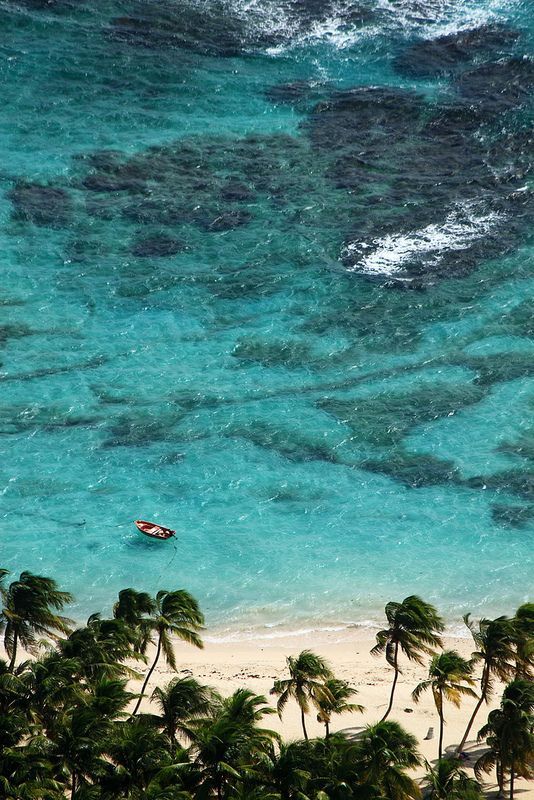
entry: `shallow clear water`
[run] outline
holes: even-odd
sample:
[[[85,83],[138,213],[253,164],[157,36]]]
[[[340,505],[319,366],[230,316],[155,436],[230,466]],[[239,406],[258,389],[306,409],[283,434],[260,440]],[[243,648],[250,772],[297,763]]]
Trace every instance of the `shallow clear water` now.
[[[0,1],[0,189],[1,498],[1,565],[52,575],[76,595],[75,617],[109,607],[119,588],[187,588],[199,598],[212,628],[229,633],[340,626],[377,620],[385,602],[415,592],[438,604],[453,625],[465,613],[509,613],[530,595],[534,527],[534,309],[532,155],[533,26],[528,3],[401,0],[366,4],[243,0],[172,2],[12,2]],[[144,540],[131,523],[140,516],[178,529],[177,545]]]

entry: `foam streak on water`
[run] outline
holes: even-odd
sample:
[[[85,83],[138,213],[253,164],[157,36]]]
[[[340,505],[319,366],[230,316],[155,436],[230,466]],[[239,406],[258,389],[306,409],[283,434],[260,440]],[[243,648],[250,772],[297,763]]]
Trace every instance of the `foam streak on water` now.
[[[434,264],[438,261],[442,252],[459,251],[467,249],[473,242],[486,236],[495,224],[503,221],[500,215],[492,213],[478,215],[466,209],[465,211],[453,211],[447,214],[443,222],[429,225],[417,231],[396,235],[387,235],[370,243],[362,242],[348,244],[345,249],[344,256],[355,260],[351,271],[372,275],[394,275],[401,272],[406,263],[419,259],[428,264]]]

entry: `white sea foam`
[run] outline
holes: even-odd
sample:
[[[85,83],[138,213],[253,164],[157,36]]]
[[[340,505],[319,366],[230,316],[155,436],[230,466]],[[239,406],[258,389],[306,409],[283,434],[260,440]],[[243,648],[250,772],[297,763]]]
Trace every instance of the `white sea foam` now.
[[[312,20],[307,28],[301,24],[297,13],[280,0],[227,0],[227,4],[233,13],[241,17],[251,32],[255,30],[280,39],[279,44],[267,48],[266,53],[275,56],[293,48],[324,43],[341,50],[353,47],[364,39],[391,34],[402,34],[432,37],[453,33],[487,24],[502,18],[520,0],[489,0],[482,6],[467,6],[463,0],[378,0],[374,5],[362,3],[362,11],[364,15],[372,7],[372,14],[360,24],[354,21],[354,8],[349,2],[325,3],[326,15],[321,19]]]
[[[325,624],[311,623],[307,626],[293,628],[289,625],[276,625],[272,630],[269,625],[248,627],[244,629],[235,628],[215,629],[203,637],[205,641],[217,644],[223,644],[257,642],[267,645],[287,640],[307,640],[319,642],[340,643],[351,641],[355,638],[373,636],[384,626],[384,622],[376,620],[362,620],[358,622],[346,622],[338,624]],[[470,634],[465,625],[456,623],[447,625],[445,632],[446,636],[457,638],[469,638]]]
[[[509,15],[511,8],[518,4],[521,0],[488,0],[483,4],[467,4],[461,0],[377,0],[375,8],[380,15],[382,23],[381,34],[385,34],[383,24],[386,20],[391,31],[403,31],[409,34],[416,32],[419,37],[434,37],[450,34],[495,22]]]
[[[354,629],[367,630],[371,633],[379,629],[378,623],[370,620],[366,620],[357,623],[351,622],[335,624],[312,624],[302,627],[292,627],[288,625],[259,625],[243,629],[235,628],[228,628],[221,630],[215,630],[203,638],[207,641],[218,643],[257,641],[274,642],[279,640],[309,638],[326,638],[332,641],[343,641],[348,633]]]
[[[355,241],[348,244],[344,249],[342,255],[344,259],[350,259],[355,261],[348,271],[371,275],[379,275],[392,276],[398,274],[409,262],[418,261],[429,265],[436,264],[445,253],[465,250],[474,242],[487,235],[498,222],[502,220],[502,216],[494,212],[479,214],[467,209],[455,209],[449,212],[442,223],[434,223],[420,229],[397,234],[391,234],[375,239],[370,242]]]

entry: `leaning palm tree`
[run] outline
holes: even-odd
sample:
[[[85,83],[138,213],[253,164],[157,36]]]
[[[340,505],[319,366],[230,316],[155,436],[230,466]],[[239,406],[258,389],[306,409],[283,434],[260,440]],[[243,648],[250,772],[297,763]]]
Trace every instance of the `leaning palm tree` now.
[[[440,722],[439,732],[438,759],[442,759],[443,751],[444,713],[443,709],[444,699],[452,702],[456,707],[460,706],[462,696],[468,695],[476,698],[476,694],[471,688],[475,683],[472,677],[473,665],[453,650],[447,650],[434,656],[430,665],[428,679],[419,683],[412,693],[413,700],[417,703],[422,693],[428,689],[432,690],[433,695]]]
[[[483,666],[480,682],[480,696],[471,716],[461,741],[456,751],[461,753],[467,740],[476,716],[482,704],[491,698],[493,690],[493,679],[497,678],[504,682],[513,677],[516,669],[516,633],[513,621],[504,615],[493,620],[480,619],[477,631],[468,614],[464,616],[464,621],[471,633],[477,650],[471,654],[473,662],[482,662]]]
[[[140,647],[143,639],[143,627],[146,623],[147,617],[156,611],[156,605],[154,600],[147,592],[139,592],[132,587],[119,591],[118,600],[113,607],[113,615],[115,619],[119,619],[132,630],[133,634],[137,634],[138,647]]]
[[[308,736],[305,721],[305,714],[309,712],[311,704],[319,709],[319,703],[322,698],[333,700],[328,690],[325,686],[325,681],[333,677],[330,667],[324,659],[309,650],[304,650],[296,657],[287,657],[286,660],[290,675],[288,679],[277,680],[269,693],[280,696],[277,702],[277,710],[280,718],[289,699],[293,697],[299,706],[301,714],[301,721],[304,737],[308,742]]]
[[[172,635],[199,648],[204,646],[198,632],[203,628],[204,618],[195,599],[185,590],[170,591],[162,590],[155,597],[155,613],[144,624],[144,634],[140,650],[144,653],[149,643],[154,643],[154,633],[157,638],[156,655],[143,683],[140,694],[132,715],[137,713],[150,678],[158,662],[162,652],[171,668],[176,671],[177,667],[171,637]]]
[[[370,787],[372,797],[384,797],[399,800],[414,800],[421,797],[421,793],[417,783],[405,772],[421,765],[421,760],[417,748],[417,741],[415,737],[404,730],[396,721],[381,721],[365,729],[355,746],[355,754],[360,772],[362,787]]]
[[[317,705],[319,709],[317,720],[325,725],[325,736],[329,738],[330,732],[330,724],[332,715],[354,712],[362,712],[366,709],[361,705],[347,702],[353,695],[357,693],[357,690],[351,687],[349,683],[343,680],[334,678],[329,678],[324,682],[324,686],[328,691],[330,697],[322,691],[317,699]]]
[[[385,652],[386,660],[394,670],[394,677],[388,706],[381,721],[386,720],[392,708],[395,690],[398,677],[401,672],[398,662],[400,649],[407,658],[420,664],[423,663],[422,654],[434,655],[433,647],[442,647],[442,641],[439,634],[444,630],[444,623],[434,606],[424,601],[415,594],[404,599],[401,603],[391,602],[386,605],[385,612],[389,627],[380,631],[376,634],[377,644],[372,648],[371,653],[377,655]]]
[[[76,660],[78,665],[77,672],[78,678],[88,684],[103,678],[121,678],[125,676],[139,678],[138,674],[127,662],[133,659],[147,661],[137,650],[139,638],[137,633],[121,619],[101,619],[100,614],[96,613],[90,616],[85,627],[78,628],[59,643],[59,651],[64,658]]]
[[[60,591],[53,579],[33,574],[26,571],[21,573],[18,579],[2,590],[3,607],[0,612],[0,631],[4,636],[4,647],[10,659],[9,671],[13,672],[16,661],[19,642],[29,653],[36,653],[38,649],[37,635],[57,639],[57,633],[69,633],[73,624],[71,620],[54,612],[63,610],[65,605],[72,601],[72,596],[67,592]],[[0,580],[6,573],[3,569]]]
[[[477,761],[474,768],[477,777],[483,772],[490,772],[495,766],[500,793],[504,794],[504,787],[506,772],[510,774],[510,800],[514,798],[514,782],[517,775],[531,780],[534,776],[534,685],[530,680],[516,679],[507,686],[503,694],[500,708],[490,712],[487,723],[479,732],[478,741],[485,739],[489,748]]]

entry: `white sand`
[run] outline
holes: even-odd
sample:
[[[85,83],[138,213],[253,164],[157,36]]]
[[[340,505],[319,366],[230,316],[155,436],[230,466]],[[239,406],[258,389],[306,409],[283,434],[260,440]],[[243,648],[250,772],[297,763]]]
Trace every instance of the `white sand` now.
[[[345,636],[343,642],[335,641],[339,634],[325,634],[250,641],[222,642],[205,637],[205,648],[200,650],[182,643],[176,643],[175,651],[180,676],[190,674],[227,696],[240,687],[246,687],[258,694],[263,694],[274,707],[277,698],[268,695],[275,679],[287,676],[285,658],[307,648],[325,657],[329,662],[336,676],[350,682],[359,692],[351,700],[365,706],[366,711],[332,718],[331,731],[357,731],[367,724],[379,721],[387,706],[393,673],[383,657],[373,657],[369,651],[376,641],[371,634],[357,629]],[[427,677],[427,668],[403,660],[391,717],[419,739],[421,755],[431,763],[437,759],[439,723],[431,692],[423,694],[418,705],[413,702],[411,693],[417,684]],[[444,748],[452,750],[460,740],[476,700],[467,696],[460,709],[446,703]],[[290,700],[280,722],[277,714],[266,716],[264,725],[281,733],[286,740],[302,738],[299,708]],[[497,685],[494,700],[488,707],[483,706],[476,719],[465,751],[472,754],[465,768],[471,774],[470,767],[485,747],[476,743],[476,734],[485,722],[490,709],[499,706],[501,687]],[[447,638],[445,648],[456,650],[468,658],[474,648],[470,638]],[[174,675],[162,661],[154,672],[148,689],[149,694],[156,685],[165,685]],[[534,787],[525,781],[516,780],[517,797],[523,800],[534,800]],[[315,714],[309,714],[306,725],[310,737],[324,735],[324,726],[316,721]],[[489,797],[496,795],[495,775],[491,774],[483,783]],[[432,740],[424,740],[431,726],[434,731]],[[148,700],[143,702],[141,710],[150,708]],[[131,685],[132,690],[138,689],[138,683]]]
[[[341,731],[356,732],[366,725],[378,721],[387,707],[393,673],[383,657],[374,657],[369,653],[375,642],[374,636],[367,631],[349,629],[339,642],[339,633],[325,633],[231,642],[221,642],[208,634],[204,636],[205,648],[201,650],[177,641],[175,647],[179,676],[190,674],[227,696],[240,687],[249,688],[257,694],[263,694],[274,709],[277,699],[269,694],[275,680],[287,676],[285,656],[296,655],[303,649],[311,649],[328,660],[336,677],[349,681],[358,691],[352,701],[365,706],[365,712],[332,717],[331,732]],[[418,705],[413,702],[411,694],[416,685],[427,676],[427,668],[402,659],[402,673],[397,684],[394,706],[389,718],[399,722],[418,739],[422,756],[432,763],[437,759],[439,723],[431,692],[423,694]],[[451,751],[460,740],[476,700],[467,697],[459,710],[450,704],[445,705],[446,724],[443,749]],[[267,716],[263,725],[277,731],[287,740],[302,738],[299,708],[290,700],[281,721],[276,714]],[[472,765],[485,746],[476,743],[476,734],[486,721],[488,711],[498,706],[502,687],[496,684],[495,697],[488,707],[483,705],[473,726],[470,738],[464,750],[472,755],[464,768],[472,775]],[[149,696],[157,685],[163,686],[176,675],[165,663],[162,657],[154,672],[147,690]],[[473,649],[472,639],[446,637],[445,648],[456,650],[465,657],[469,657]],[[516,780],[516,795],[519,800],[534,800],[534,785],[523,780]],[[306,718],[309,737],[324,735],[324,728],[312,713]],[[495,777],[492,773],[482,782],[489,798],[497,796]],[[129,688],[133,691],[140,691],[140,681],[131,681]],[[141,705],[141,711],[150,709],[148,695]],[[156,649],[152,648],[148,653],[148,667]],[[425,739],[429,728],[433,728],[433,738]],[[20,660],[28,656],[21,652]],[[415,773],[421,777],[423,769]]]

